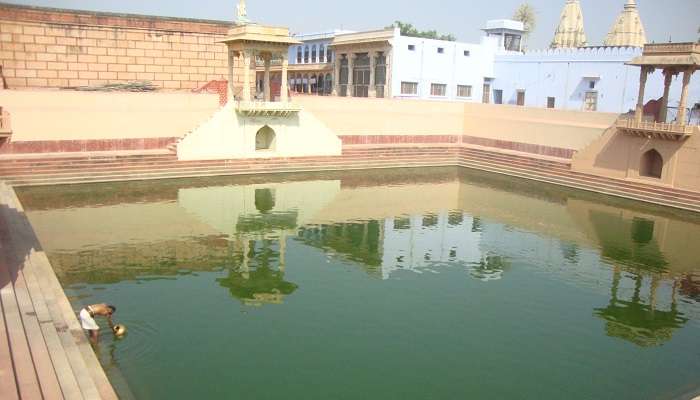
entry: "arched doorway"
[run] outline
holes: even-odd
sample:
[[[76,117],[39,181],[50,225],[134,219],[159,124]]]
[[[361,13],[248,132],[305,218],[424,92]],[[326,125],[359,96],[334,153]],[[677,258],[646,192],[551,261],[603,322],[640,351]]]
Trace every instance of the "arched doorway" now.
[[[640,168],[640,176],[658,178],[659,180],[662,176],[663,164],[663,159],[659,152],[654,149],[651,149],[642,155],[641,159]]]
[[[256,138],[255,142],[256,146],[256,151],[274,150],[276,142],[276,135],[273,129],[266,125],[256,132]]]

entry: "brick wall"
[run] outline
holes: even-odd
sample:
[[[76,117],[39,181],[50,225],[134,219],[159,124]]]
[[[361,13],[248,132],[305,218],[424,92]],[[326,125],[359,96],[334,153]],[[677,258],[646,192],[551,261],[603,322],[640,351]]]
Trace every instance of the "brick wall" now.
[[[224,37],[231,24],[227,22],[74,11],[1,4],[0,9],[0,61],[9,88],[46,88],[88,86],[135,81],[150,81],[156,86],[166,89],[191,89],[199,87],[212,80],[228,78],[226,45],[214,43]]]

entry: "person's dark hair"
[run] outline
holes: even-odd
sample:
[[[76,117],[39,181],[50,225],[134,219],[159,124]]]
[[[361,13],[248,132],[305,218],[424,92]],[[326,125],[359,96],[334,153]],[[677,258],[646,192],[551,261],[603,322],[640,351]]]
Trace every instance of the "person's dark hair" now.
[[[110,309],[111,309],[111,313],[115,313],[116,311],[116,307],[112,305],[110,305],[106,306]]]

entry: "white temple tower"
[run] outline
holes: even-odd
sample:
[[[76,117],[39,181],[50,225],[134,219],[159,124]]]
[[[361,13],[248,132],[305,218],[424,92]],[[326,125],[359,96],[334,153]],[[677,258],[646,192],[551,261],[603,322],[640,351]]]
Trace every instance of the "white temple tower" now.
[[[579,0],[567,0],[564,9],[561,14],[559,25],[555,32],[554,38],[551,44],[550,48],[574,48],[586,46],[587,42],[584,26],[583,16]]]
[[[637,7],[635,0],[627,0],[624,9],[617,19],[615,23],[608,34],[604,43],[607,46],[616,46],[643,47],[647,42],[645,32]]]

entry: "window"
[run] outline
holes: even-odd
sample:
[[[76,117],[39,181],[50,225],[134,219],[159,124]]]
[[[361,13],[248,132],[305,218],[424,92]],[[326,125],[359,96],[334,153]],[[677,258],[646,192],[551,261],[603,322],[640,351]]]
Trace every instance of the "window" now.
[[[598,92],[594,91],[589,91],[585,93],[584,106],[584,111],[597,111]]]
[[[325,62],[325,47],[322,43],[319,48],[319,58],[318,62],[321,63]]]
[[[299,64],[303,63],[302,62],[302,50],[301,46],[298,46],[297,49],[297,59],[296,63]]]
[[[310,54],[309,47],[307,46],[305,46],[304,53],[304,58],[303,62],[306,63],[310,62],[309,61],[309,58]]]
[[[438,96],[442,97],[446,96],[446,91],[447,85],[445,84],[438,84],[435,83],[431,84],[431,96]]]
[[[375,59],[375,90],[377,98],[384,98],[384,88],[386,84],[386,58],[383,52],[379,52]]]
[[[408,45],[408,50],[411,51],[415,51],[415,45],[411,44]]]
[[[503,90],[494,90],[494,100],[495,104],[503,104]]]
[[[353,65],[353,84],[354,88],[353,95],[355,97],[369,97],[370,69],[370,58],[368,53],[357,53]]]
[[[317,46],[315,45],[312,46],[311,59],[311,63],[316,63],[317,61]]]
[[[517,93],[517,103],[515,103],[519,106],[524,106],[525,104],[525,90],[518,90]]]
[[[444,48],[440,47],[438,47],[437,50],[438,54],[444,54]]]
[[[589,82],[589,89],[595,89],[596,85],[596,81],[592,81],[594,80],[590,81]]]
[[[342,54],[340,62],[340,73],[339,77],[340,93],[339,95],[343,97],[347,96],[347,90],[349,75],[349,68],[347,54]]]
[[[418,93],[418,83],[416,82],[401,82],[401,94],[406,95],[417,95]]]
[[[547,100],[547,108],[551,108],[551,109],[555,108],[555,104],[556,100],[555,97],[548,97]]]
[[[470,55],[470,51],[468,50],[464,50],[464,55],[465,57],[469,57]]]
[[[510,51],[520,51],[521,49],[521,35],[505,34],[504,39],[504,46],[505,50]]]
[[[331,49],[327,49],[326,54],[326,61],[329,63],[331,63],[333,59],[333,53]]]
[[[457,97],[463,97],[467,98],[472,96],[472,86],[466,85],[458,85],[457,88]]]

